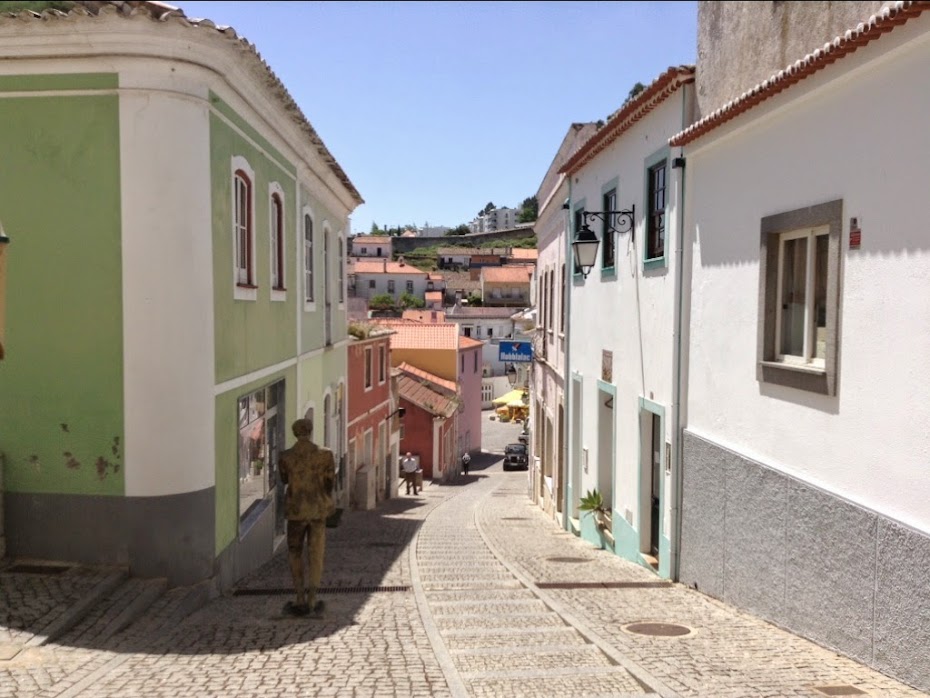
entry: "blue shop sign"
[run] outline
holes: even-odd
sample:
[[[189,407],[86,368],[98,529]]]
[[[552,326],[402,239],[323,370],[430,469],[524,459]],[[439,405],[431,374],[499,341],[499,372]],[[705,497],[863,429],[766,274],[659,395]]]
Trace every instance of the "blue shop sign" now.
[[[499,344],[499,360],[507,362],[532,362],[533,358],[532,346],[530,342],[518,342],[504,341]]]

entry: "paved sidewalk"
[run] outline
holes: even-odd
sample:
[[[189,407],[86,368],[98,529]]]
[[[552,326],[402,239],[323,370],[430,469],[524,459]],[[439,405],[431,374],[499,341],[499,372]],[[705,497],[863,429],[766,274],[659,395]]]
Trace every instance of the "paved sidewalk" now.
[[[904,697],[924,695],[874,671],[680,585],[663,582],[650,571],[609,554],[565,532],[526,499],[526,472],[501,472],[499,457],[486,453],[476,457],[471,474],[444,485],[427,485],[418,497],[402,495],[372,511],[346,511],[338,528],[328,530],[322,596],[327,605],[323,620],[289,618],[281,612],[292,591],[285,550],[230,593],[195,611],[188,596],[169,591],[130,627],[105,640],[96,627],[78,627],[53,642],[25,650],[0,665],[0,698],[59,698],[344,696],[450,698],[508,696],[551,698],[577,696],[813,697],[826,695],[815,688],[850,686],[871,696]],[[637,621],[682,624],[690,632],[677,638],[633,635],[624,626]],[[28,641],[9,620],[5,637]],[[46,580],[49,595],[68,596]],[[114,621],[102,613],[101,622],[112,628]],[[42,617],[41,604],[28,613]]]

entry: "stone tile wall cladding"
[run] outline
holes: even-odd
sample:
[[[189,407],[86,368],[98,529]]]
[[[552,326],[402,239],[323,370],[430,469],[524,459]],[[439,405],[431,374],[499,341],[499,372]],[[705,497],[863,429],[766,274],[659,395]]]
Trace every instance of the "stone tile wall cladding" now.
[[[689,432],[685,432],[680,581],[892,675],[923,690],[930,690],[930,577],[930,538],[893,520],[759,464]]]

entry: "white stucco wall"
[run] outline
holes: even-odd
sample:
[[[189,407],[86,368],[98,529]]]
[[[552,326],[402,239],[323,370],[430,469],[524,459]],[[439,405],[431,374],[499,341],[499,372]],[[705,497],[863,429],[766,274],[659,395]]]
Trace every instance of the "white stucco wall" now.
[[[571,216],[583,198],[587,210],[602,211],[602,187],[617,178],[617,207],[622,210],[635,205],[635,243],[629,233],[616,236],[616,275],[602,277],[601,260],[603,241],[598,249],[598,262],[583,283],[569,277],[571,299],[570,370],[583,375],[581,447],[589,449],[589,467],[578,493],[597,487],[597,464],[600,460],[598,431],[601,397],[597,382],[602,374],[602,350],[613,352],[613,384],[617,392],[612,407],[615,425],[613,507],[622,519],[629,510],[634,528],[642,529],[642,517],[648,519],[649,510],[642,505],[641,488],[649,488],[648,472],[640,479],[640,397],[665,407],[663,443],[671,440],[674,371],[673,360],[677,262],[674,252],[679,222],[680,170],[672,170],[671,161],[678,149],[668,150],[665,266],[644,270],[646,161],[666,146],[668,138],[681,130],[687,89],[678,90],[573,175],[571,187]],[[667,536],[670,517],[671,477],[666,477],[663,528]],[[599,222],[588,223],[600,238],[602,229]]]
[[[194,491],[214,485],[215,453],[214,416],[214,340],[211,233],[210,146],[206,88],[189,86],[175,64],[138,62],[120,74],[120,140],[121,144],[124,371],[127,496],[156,496]]]
[[[694,238],[688,429],[759,461],[925,531],[930,531],[930,432],[930,407],[924,395],[930,377],[930,248],[924,203],[930,190],[926,156],[930,151],[928,67],[930,63],[930,17],[922,16],[772,99],[688,147],[687,230]],[[757,381],[756,372],[761,217],[842,198],[839,358],[836,396],[825,396]],[[849,218],[858,217],[862,232],[861,250],[849,250]]]

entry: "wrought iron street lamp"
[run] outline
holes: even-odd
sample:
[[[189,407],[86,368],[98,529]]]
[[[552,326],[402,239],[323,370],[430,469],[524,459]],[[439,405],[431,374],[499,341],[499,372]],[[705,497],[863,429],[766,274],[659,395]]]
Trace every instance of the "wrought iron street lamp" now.
[[[517,382],[517,370],[515,364],[511,363],[509,367],[506,372],[507,377],[511,387],[515,387]]]
[[[576,268],[580,268],[585,279],[596,262],[599,243],[596,233],[587,224],[594,219],[600,219],[605,225],[605,235],[620,234],[630,232],[632,242],[634,238],[635,205],[629,209],[616,211],[581,211],[582,226],[577,232],[572,244]]]

